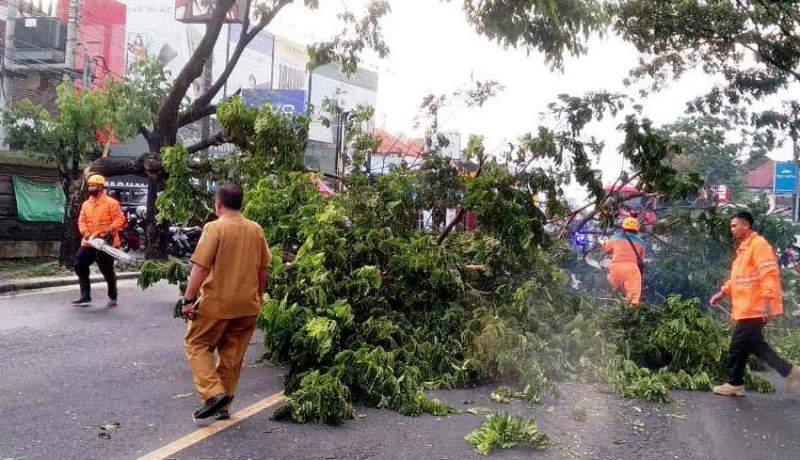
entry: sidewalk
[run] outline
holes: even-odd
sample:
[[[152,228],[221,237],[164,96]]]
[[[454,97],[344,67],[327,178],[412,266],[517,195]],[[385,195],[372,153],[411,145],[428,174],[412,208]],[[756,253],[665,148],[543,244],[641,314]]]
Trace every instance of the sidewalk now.
[[[18,279],[0,280],[0,294],[13,294],[20,291],[74,285],[78,284],[77,276],[73,275],[71,276],[57,277],[26,278]],[[135,279],[139,277],[139,272],[123,272],[117,274],[117,279],[122,280]],[[90,278],[92,283],[104,282],[102,275],[92,275]]]

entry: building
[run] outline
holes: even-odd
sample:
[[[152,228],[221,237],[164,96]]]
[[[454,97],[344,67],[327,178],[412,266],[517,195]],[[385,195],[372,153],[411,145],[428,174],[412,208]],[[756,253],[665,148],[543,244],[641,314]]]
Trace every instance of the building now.
[[[370,173],[376,175],[380,175],[388,173],[392,167],[398,166],[404,164],[410,167],[417,166],[422,161],[425,150],[425,140],[420,138],[411,138],[401,135],[393,135],[382,129],[376,129],[373,134],[380,142],[378,149],[372,156]]]
[[[92,87],[108,76],[121,77],[124,73],[123,49],[126,9],[125,5],[114,0],[72,0],[74,8],[72,14],[76,29],[75,39],[71,41],[67,38],[70,19],[70,0],[57,0],[48,4],[47,10],[34,6],[33,0],[8,0],[0,8],[0,41],[3,45],[3,87],[0,93],[0,111],[15,106],[26,99],[55,113],[56,88],[65,76]],[[7,37],[6,31],[13,29],[14,33]],[[5,144],[5,134],[1,142]],[[13,149],[18,146],[8,146]]]
[[[774,194],[774,188],[776,161],[768,160],[755,169],[746,174],[745,185],[748,192],[766,195],[771,205],[780,215],[791,216],[795,205],[795,200],[792,195],[784,194]]]
[[[344,128],[342,120],[333,119],[328,128],[322,122],[323,117],[332,118],[332,114],[323,113],[324,102],[326,99],[339,108],[344,115],[355,110],[360,106],[377,106],[378,73],[370,70],[359,68],[354,75],[349,77],[340,71],[336,64],[327,64],[314,70],[310,77],[310,104],[315,110],[309,130],[309,141],[304,160],[308,166],[326,173],[338,175],[344,168],[341,160],[337,168],[337,144],[340,151],[344,151],[347,147],[338,144],[345,141],[340,138]],[[374,130],[374,120],[362,127],[366,133]],[[344,157],[340,155],[340,160]]]

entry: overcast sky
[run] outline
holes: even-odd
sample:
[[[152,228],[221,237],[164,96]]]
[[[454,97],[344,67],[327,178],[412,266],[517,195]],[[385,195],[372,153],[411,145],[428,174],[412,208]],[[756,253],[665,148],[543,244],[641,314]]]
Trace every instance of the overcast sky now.
[[[388,58],[380,60],[368,55],[364,65],[378,71],[380,76],[376,125],[394,133],[421,136],[424,129],[414,129],[414,123],[422,98],[428,94],[449,93],[469,82],[471,76],[478,80],[494,79],[506,86],[505,91],[480,109],[468,109],[458,102],[440,112],[441,130],[461,133],[463,146],[470,134],[485,135],[487,151],[498,152],[509,141],[537,128],[540,122],[539,113],[562,92],[576,95],[595,90],[622,91],[635,96],[636,90],[623,87],[622,82],[639,57],[633,47],[614,37],[593,40],[588,55],[568,59],[563,73],[551,72],[541,55],[520,50],[506,50],[474,32],[461,9],[462,0],[390,0],[393,10],[382,22],[385,39],[391,51]],[[305,44],[328,39],[341,29],[341,23],[335,15],[346,7],[359,14],[368,0],[320,0],[320,10],[310,11],[302,6],[303,0],[298,0],[282,11],[268,28],[271,32]],[[644,114],[659,124],[673,122],[683,114],[686,102],[709,89],[713,82],[709,77],[696,72],[687,75],[667,90],[639,102],[644,106]],[[599,165],[606,181],[611,181],[623,166],[616,148],[622,136],[614,128],[625,118],[623,113],[616,119],[609,119],[591,129],[591,133],[606,141],[606,150]],[[782,159],[789,154],[787,150],[776,157]]]
[[[539,54],[513,49],[507,50],[477,34],[466,20],[458,0],[448,3],[432,0],[394,0],[391,14],[382,22],[386,41],[391,50],[389,57],[381,61],[368,58],[368,63],[380,71],[377,124],[392,131],[421,136],[421,131],[412,129],[420,102],[426,94],[449,93],[468,82],[472,74],[477,80],[494,79],[506,86],[505,91],[480,109],[468,109],[458,102],[440,112],[441,130],[460,132],[463,145],[469,134],[484,134],[488,151],[497,151],[508,141],[513,141],[523,134],[536,129],[540,122],[539,113],[561,93],[580,95],[587,91],[602,90],[633,92],[622,85],[622,80],[636,63],[638,55],[633,47],[613,37],[593,42],[587,56],[567,59],[564,73],[552,72]],[[284,9],[270,28],[276,34],[296,37],[302,41],[320,40],[339,29],[334,12],[344,4],[358,11],[354,5],[363,4],[361,0],[321,2],[327,9],[311,13],[297,5]],[[645,114],[659,124],[673,121],[682,115],[687,101],[711,86],[712,81],[705,76],[694,74],[671,86],[669,90],[642,101]],[[607,141],[606,153],[600,165],[606,179],[619,173],[623,163],[614,150],[621,138],[614,128],[622,121],[620,117],[603,123],[591,131]]]

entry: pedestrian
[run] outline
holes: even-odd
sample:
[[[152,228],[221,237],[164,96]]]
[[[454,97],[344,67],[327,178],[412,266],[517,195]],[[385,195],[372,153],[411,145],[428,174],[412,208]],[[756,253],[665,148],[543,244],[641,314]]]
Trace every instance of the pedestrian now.
[[[715,394],[726,396],[745,396],[744,374],[748,356],[752,353],[761,358],[787,380],[787,392],[794,392],[800,384],[800,369],[777,355],[766,342],[763,335],[763,329],[769,319],[781,315],[783,311],[780,275],[775,251],[768,241],[754,230],[754,218],[749,212],[742,211],[735,214],[731,221],[731,232],[738,244],[730,278],[710,300],[711,307],[716,307],[724,297],[730,296],[732,303],[731,317],[735,324],[729,351],[729,381],[712,389]]]
[[[116,248],[120,247],[119,231],[124,227],[126,220],[119,203],[105,194],[105,178],[97,173],[87,178],[89,199],[82,204],[78,221],[79,230],[82,237],[81,246],[76,256],[74,268],[79,280],[80,290],[80,297],[72,302],[72,306],[86,306],[91,303],[90,266],[96,262],[107,284],[109,300],[107,306],[112,308],[117,306],[117,281],[114,269],[114,257],[89,245],[87,240],[91,238],[103,238],[109,244]]]
[[[633,217],[626,217],[621,224],[622,230],[611,237],[604,245],[605,252],[612,255],[612,260],[609,273],[609,280],[613,291],[624,289],[625,296],[632,305],[637,306],[641,303],[642,287],[642,273],[641,269],[646,251],[644,242],[639,236],[639,221]]]
[[[206,225],[191,259],[193,264],[183,301],[182,316],[190,320],[184,343],[186,353],[196,388],[203,400],[203,406],[193,414],[195,419],[203,419],[212,416],[219,420],[229,418],[229,407],[235,395],[244,356],[256,325],[257,317],[261,310],[268,277],[268,267],[271,257],[263,230],[258,224],[243,217],[241,211],[244,191],[238,186],[228,182],[216,191],[215,208],[218,219]],[[218,363],[214,355],[216,350]]]

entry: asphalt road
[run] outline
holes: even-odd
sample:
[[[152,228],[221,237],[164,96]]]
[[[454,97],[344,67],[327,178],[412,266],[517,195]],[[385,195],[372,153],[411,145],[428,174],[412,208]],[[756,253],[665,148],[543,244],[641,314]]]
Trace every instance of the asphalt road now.
[[[67,306],[76,288],[61,288],[0,299],[0,459],[136,459],[199,429],[190,416],[198,404],[182,349],[184,322],[170,318],[176,288],[160,285],[143,293],[130,281],[121,286],[120,307],[108,310],[101,292],[95,292],[96,306],[82,309]],[[679,392],[676,404],[662,405],[622,400],[585,384],[564,383],[562,398],[532,407],[518,402],[503,406],[490,401],[491,385],[456,391],[435,392],[436,396],[458,409],[491,408],[536,417],[541,430],[551,436],[551,446],[540,452],[521,447],[490,453],[492,459],[718,459],[800,459],[800,398],[781,395],[750,395],[742,399],[723,399],[707,393]],[[486,414],[460,414],[447,417],[405,417],[392,412],[357,407],[359,418],[340,427],[302,426],[269,420],[272,409],[265,410],[168,458],[179,459],[379,459],[452,460],[481,458],[463,438],[481,424]],[[247,356],[235,411],[282,390],[281,368],[256,363],[261,351],[260,337],[255,337]],[[118,422],[120,427],[106,432],[100,427]]]

